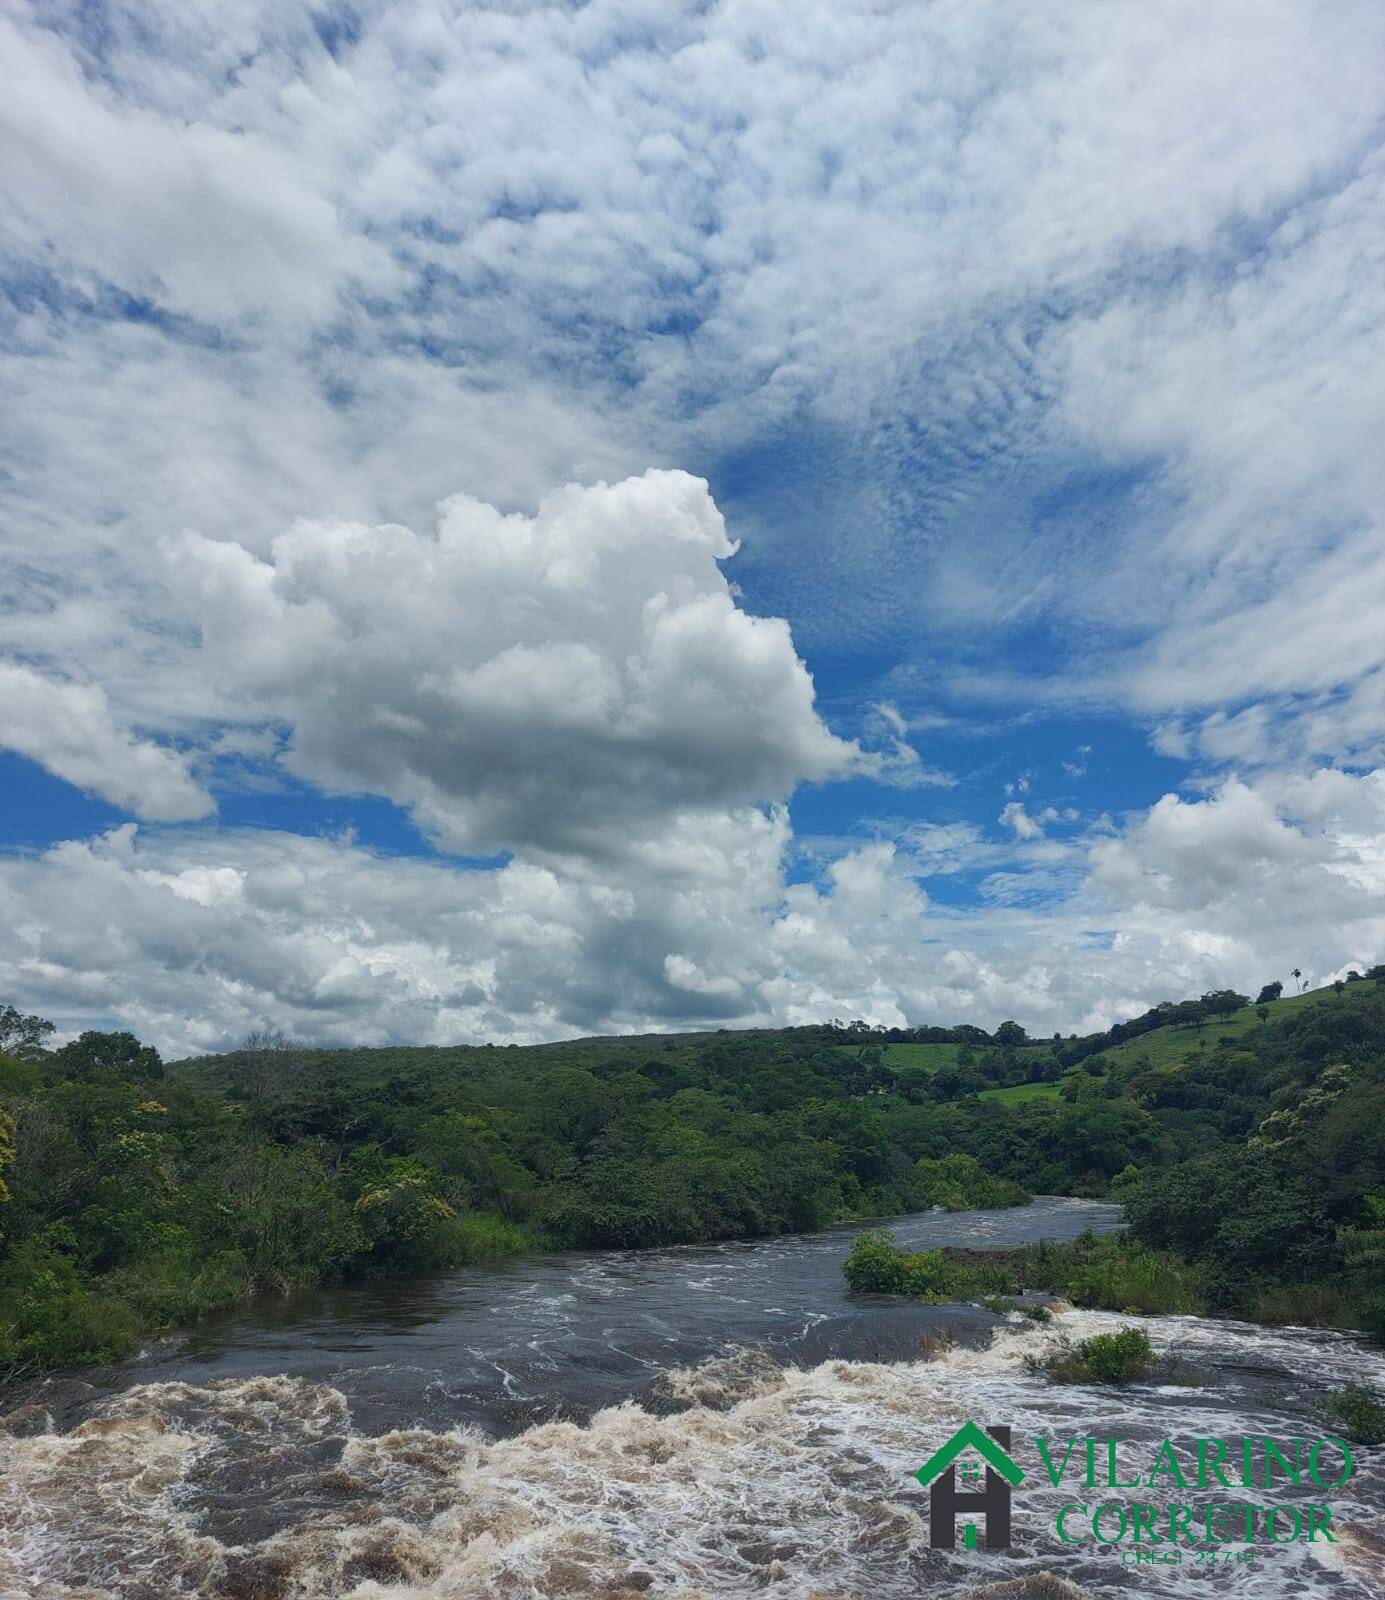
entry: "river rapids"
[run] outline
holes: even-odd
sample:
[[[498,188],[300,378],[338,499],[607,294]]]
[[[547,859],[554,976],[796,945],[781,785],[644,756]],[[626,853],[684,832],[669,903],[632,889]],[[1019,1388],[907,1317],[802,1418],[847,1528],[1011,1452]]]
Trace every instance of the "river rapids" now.
[[[1356,1476],[1332,1494],[1336,1544],[1255,1545],[1256,1563],[1220,1569],[1124,1566],[1116,1547],[1061,1545],[1053,1514],[1064,1501],[1104,1497],[1033,1473],[1015,1494],[1008,1551],[931,1550],[927,1494],[910,1475],[962,1421],[1007,1422],[1018,1438],[1108,1435],[1149,1447],[1166,1436],[1317,1436],[1325,1389],[1350,1381],[1385,1384],[1385,1356],[1348,1336],[1179,1317],[1142,1319],[1156,1350],[1169,1357],[1158,1382],[1119,1389],[1059,1386],[1032,1370],[1025,1357],[1121,1324],[1121,1317],[1061,1308],[1050,1323],[972,1309],[847,1300],[838,1286],[848,1233],[711,1250],[550,1259],[498,1269],[472,1300],[447,1279],[409,1293],[437,1296],[431,1321],[414,1310],[401,1329],[370,1324],[383,1285],[357,1301],[304,1302],[271,1339],[268,1307],[227,1319],[87,1385],[53,1385],[12,1416],[0,1442],[0,1595],[24,1600],[351,1600],[771,1596],[783,1600],[1077,1600],[1077,1596],[1385,1595],[1385,1450],[1359,1450]],[[1110,1209],[1044,1201],[1029,1213],[907,1220],[898,1229],[909,1244],[943,1231],[994,1242],[1114,1223]],[[332,1334],[309,1337],[314,1311],[342,1345],[353,1302],[365,1349],[331,1347]],[[479,1308],[500,1306],[486,1341],[467,1319]],[[1275,1498],[1321,1501],[1324,1492],[1281,1488]],[[242,1371],[253,1350],[284,1370]]]

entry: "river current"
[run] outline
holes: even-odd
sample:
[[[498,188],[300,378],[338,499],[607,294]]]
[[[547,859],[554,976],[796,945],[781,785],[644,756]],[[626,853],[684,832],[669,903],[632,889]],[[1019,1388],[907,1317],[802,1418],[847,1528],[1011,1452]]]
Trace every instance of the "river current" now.
[[[1385,1385],[1385,1354],[1344,1335],[1179,1317],[1141,1319],[1165,1364],[1157,1381],[1121,1389],[1056,1386],[1026,1363],[1058,1342],[1122,1325],[1121,1317],[1062,1308],[1048,1324],[963,1306],[931,1307],[846,1294],[840,1268],[855,1228],[756,1243],[535,1257],[433,1278],[263,1299],[152,1347],[116,1370],[48,1384],[0,1440],[0,1596],[37,1600],[155,1600],[184,1595],[227,1600],[433,1600],[765,1596],[799,1599],[1075,1600],[1078,1595],[1334,1596],[1342,1600],[1385,1594],[1385,1451],[1360,1450],[1353,1480],[1332,1495],[1338,1542],[1257,1547],[1254,1565],[1129,1568],[1114,1547],[1062,1546],[1053,1535],[1054,1511],[1066,1500],[1111,1497],[1031,1476],[1014,1497],[1012,1546],[1005,1552],[930,1549],[927,1494],[910,1474],[965,1419],[1009,1423],[1017,1439],[1093,1434],[1129,1440],[1134,1454],[1168,1436],[1318,1436],[1322,1392],[1349,1380]],[[1044,1198],[1021,1210],[904,1217],[891,1226],[905,1245],[1003,1245],[1118,1226],[1116,1207]],[[1322,1491],[1283,1489],[1278,1500],[1323,1499]]]

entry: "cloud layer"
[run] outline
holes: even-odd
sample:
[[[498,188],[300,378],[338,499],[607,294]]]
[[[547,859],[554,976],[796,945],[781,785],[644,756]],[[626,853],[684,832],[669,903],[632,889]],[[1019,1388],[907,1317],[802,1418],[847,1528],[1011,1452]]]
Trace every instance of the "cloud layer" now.
[[[74,1026],[93,1016],[117,1021],[175,1052],[227,1048],[251,1027],[270,1024],[325,1043],[532,1041],[587,1033],[814,1021],[838,1014],[898,1025],[948,1018],[990,1025],[1014,1015],[1037,1033],[1103,1025],[1159,1001],[1229,984],[1251,990],[1297,966],[1315,983],[1381,958],[1385,945],[1385,772],[1355,779],[1338,773],[1266,790],[1234,782],[1202,801],[1167,796],[1116,835],[1098,830],[1064,847],[1026,841],[1002,848],[955,833],[933,854],[919,841],[878,841],[842,854],[817,883],[785,884],[788,826],[783,810],[731,812],[680,839],[686,860],[700,855],[701,869],[670,876],[633,861],[597,879],[521,862],[472,872],[442,862],[383,858],[345,840],[259,832],[205,833],[123,826],[94,841],[65,843],[36,858],[0,862],[0,989]],[[982,862],[999,893],[991,907],[962,911],[932,901],[922,886],[960,852]],[[1043,892],[1038,906],[1012,895],[1017,880]]]
[[[33,1006],[124,1017],[167,1042],[210,1044],[271,1019],[314,1037],[534,1037],[597,1028],[840,1014],[1073,1025],[1206,984],[1378,957],[1379,769],[1385,765],[1385,505],[1383,11],[1369,0],[933,6],[805,0],[789,33],[768,0],[708,5],[235,2],[215,9],[19,2],[0,21],[14,91],[0,107],[0,506],[8,547],[0,604],[0,743],[152,826],[5,862],[4,984]],[[1096,709],[1130,718],[1199,785],[1108,818],[1021,785],[1005,804],[917,751],[932,726]],[[256,781],[393,801],[450,860],[385,861],[344,838],[185,830],[214,811],[232,757]],[[857,825],[795,844],[785,807],[802,785],[853,778]],[[927,793],[933,820],[868,823]]]
[[[104,692],[96,685],[55,682],[24,666],[0,662],[0,746],[35,760],[59,777],[149,820],[182,821],[204,817],[214,810],[214,800],[191,777],[183,760],[162,745],[139,738],[112,721]]]

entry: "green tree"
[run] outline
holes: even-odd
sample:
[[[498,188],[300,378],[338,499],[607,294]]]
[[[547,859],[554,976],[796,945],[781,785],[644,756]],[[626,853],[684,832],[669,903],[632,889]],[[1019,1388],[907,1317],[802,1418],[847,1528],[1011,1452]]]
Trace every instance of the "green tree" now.
[[[1027,1032],[1018,1022],[1008,1020],[1001,1023],[996,1030],[994,1036],[996,1044],[1006,1051],[1012,1051],[1029,1042]]]
[[[1201,1003],[1208,1015],[1215,1017],[1228,1016],[1246,1007],[1249,1003],[1248,997],[1230,989],[1208,991],[1201,998]]]
[[[43,1053],[46,1039],[56,1030],[52,1022],[36,1016],[22,1014],[12,1005],[6,1005],[0,1012],[0,1055],[10,1056],[20,1060],[32,1060]]]
[[[84,1082],[120,1080],[147,1085],[158,1083],[165,1073],[161,1059],[154,1047],[143,1045],[132,1033],[87,1031],[54,1053],[54,1064],[60,1074],[70,1079]]]

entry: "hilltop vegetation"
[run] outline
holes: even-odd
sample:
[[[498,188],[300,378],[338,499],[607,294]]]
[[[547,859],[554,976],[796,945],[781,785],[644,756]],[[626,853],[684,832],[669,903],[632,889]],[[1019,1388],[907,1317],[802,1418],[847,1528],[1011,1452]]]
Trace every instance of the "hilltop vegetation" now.
[[[1065,1074],[1056,1092],[1063,1102],[1133,1108],[1158,1123],[1157,1155],[1114,1174],[1109,1192],[1123,1203],[1131,1227],[1127,1236],[972,1259],[956,1252],[906,1253],[881,1234],[862,1237],[847,1264],[848,1280],[859,1289],[947,1298],[1016,1293],[1025,1288],[1064,1293],[1079,1304],[1113,1310],[1219,1312],[1272,1321],[1357,1326],[1385,1339],[1385,1099],[1385,972],[1372,968],[1372,980],[1226,1010],[1224,1024],[1210,1041],[1186,1012],[1154,1029],[1081,1053],[1079,1066]]]
[[[1380,1323],[1379,1289],[1385,1242],[1385,1175],[1373,1130],[1385,1108],[1385,989],[1369,981],[1248,1010],[1220,999],[1226,1022],[1198,1025],[1177,1008],[1083,1039],[1028,1040],[1015,1024],[885,1035],[861,1025],[583,1041],[540,1047],[320,1051],[262,1034],[235,1053],[169,1065],[128,1033],[90,1033],[53,1051],[43,1020],[0,1011],[0,1370],[104,1360],[129,1352],[144,1335],[263,1289],[445,1268],[524,1249],[655,1245],[794,1231],[921,1208],[1023,1203],[1033,1191],[1123,1198],[1147,1253],[1142,1263],[1084,1262],[1105,1296],[1147,1296],[1151,1258],[1186,1261],[1202,1303],[1215,1308]]]

